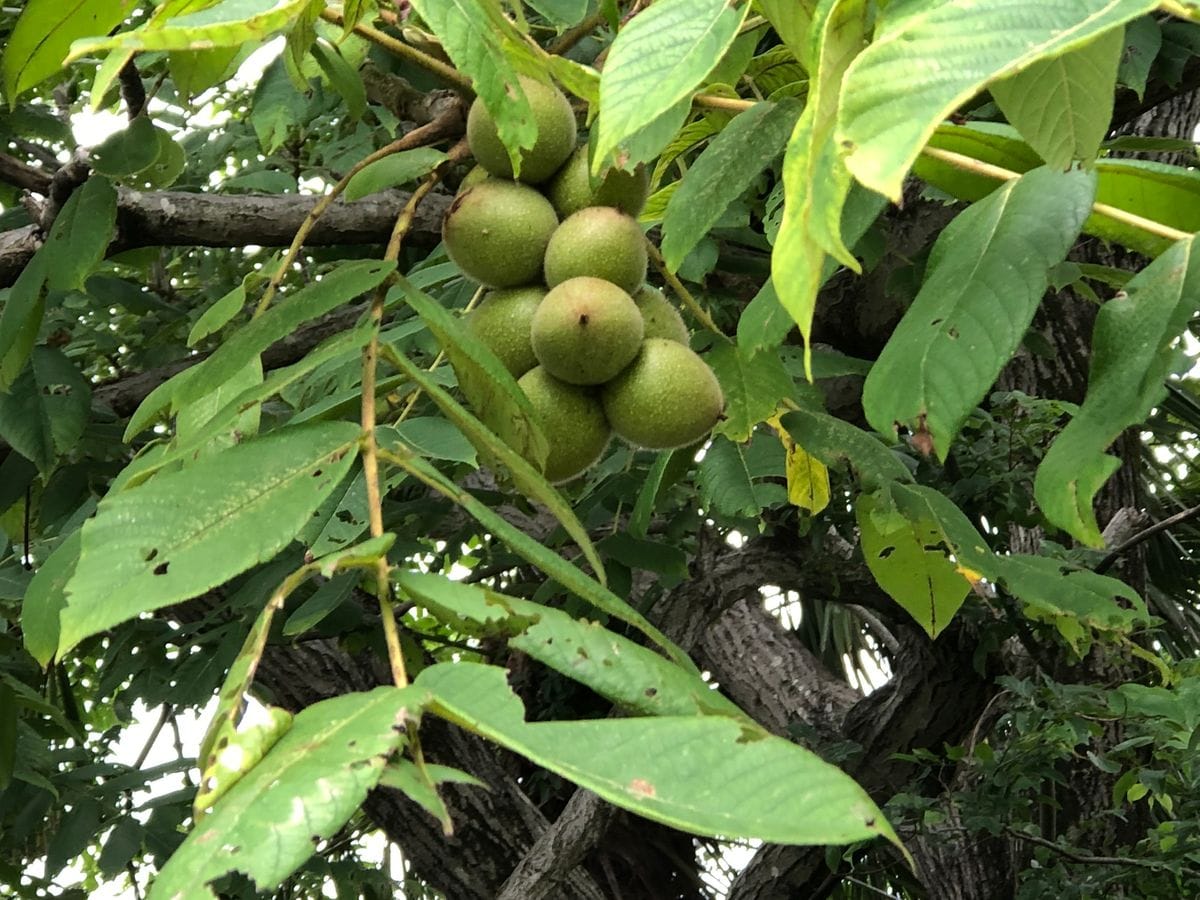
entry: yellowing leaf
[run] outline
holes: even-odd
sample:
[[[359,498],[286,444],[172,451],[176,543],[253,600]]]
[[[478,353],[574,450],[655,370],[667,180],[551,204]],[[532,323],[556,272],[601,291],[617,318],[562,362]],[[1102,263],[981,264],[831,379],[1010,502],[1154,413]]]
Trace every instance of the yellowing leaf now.
[[[768,420],[772,427],[776,430],[785,449],[788,498],[789,502],[814,514],[821,512],[830,502],[830,483],[828,469],[822,462],[797,444],[790,434],[782,425],[778,415]]]

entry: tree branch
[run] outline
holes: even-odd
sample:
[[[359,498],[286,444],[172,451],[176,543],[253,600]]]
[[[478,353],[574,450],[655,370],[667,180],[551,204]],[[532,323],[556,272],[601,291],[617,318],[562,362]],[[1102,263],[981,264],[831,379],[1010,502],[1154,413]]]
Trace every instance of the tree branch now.
[[[8,154],[0,153],[0,180],[14,186],[44,195],[48,191],[52,178],[50,174],[41,169],[27,164]]]

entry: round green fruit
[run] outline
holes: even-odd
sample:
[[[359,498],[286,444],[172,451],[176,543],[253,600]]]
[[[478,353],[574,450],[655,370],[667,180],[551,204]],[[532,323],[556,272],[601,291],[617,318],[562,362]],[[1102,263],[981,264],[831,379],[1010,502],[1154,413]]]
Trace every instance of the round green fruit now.
[[[689,445],[703,438],[717,423],[724,409],[724,397],[714,373],[699,356],[687,347],[672,340],[654,338],[645,341],[641,351],[633,363],[602,389],[602,400],[607,419],[616,433],[631,444],[650,449],[670,449]]]
[[[548,440],[549,450],[545,468],[546,478],[554,484],[576,477],[597,461],[608,443],[612,434],[599,400],[592,392],[556,379],[539,366],[531,370],[517,381],[529,399],[539,423]]]
[[[587,207],[598,206],[614,207],[635,218],[641,212],[649,195],[650,181],[649,174],[642,164],[632,172],[612,168],[594,189],[588,166],[588,147],[584,145],[577,149],[549,183],[547,193],[560,217],[565,218]]]
[[[537,129],[537,135],[533,148],[521,151],[519,181],[537,185],[547,180],[559,169],[575,147],[577,131],[574,114],[565,95],[555,87],[523,76],[517,76],[520,86],[529,102]],[[472,154],[480,165],[493,175],[510,179],[514,177],[511,160],[506,147],[501,142],[495,121],[478,97],[470,108],[467,120],[467,139]]]
[[[449,256],[467,275],[490,287],[501,288],[528,284],[539,280],[546,248],[558,222],[552,206],[538,191],[525,185],[496,178],[489,178],[458,195],[449,208],[443,221],[442,234]]]
[[[538,364],[531,342],[531,324],[535,312],[547,291],[539,285],[488,292],[476,309],[469,313],[465,320],[468,329],[494,352],[512,375],[519,378]]]
[[[533,316],[531,331],[533,350],[540,364],[552,375],[560,380],[579,385],[602,384],[615,376],[631,362],[638,353],[644,337],[644,323],[640,312],[629,295],[611,283],[597,278],[576,276],[550,290]]]
[[[641,311],[645,324],[645,338],[663,338],[687,345],[689,341],[689,332],[678,311],[658,289],[646,284],[633,294],[632,298]]]
[[[643,232],[633,218],[611,207],[590,207],[575,213],[563,221],[552,235],[545,255],[545,275],[548,286],[553,287],[571,278],[582,276],[601,278],[615,284],[627,293],[634,293],[645,280],[648,259]]]

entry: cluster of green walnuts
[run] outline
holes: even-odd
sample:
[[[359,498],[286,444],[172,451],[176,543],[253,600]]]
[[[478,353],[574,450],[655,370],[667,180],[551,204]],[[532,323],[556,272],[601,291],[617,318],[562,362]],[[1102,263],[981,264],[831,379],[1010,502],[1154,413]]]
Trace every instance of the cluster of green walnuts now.
[[[635,218],[646,201],[649,185],[646,173],[613,170],[597,185],[590,178],[586,145],[577,147],[576,121],[568,100],[558,89],[524,77],[520,80],[539,129],[535,145],[522,154],[518,181],[493,119],[478,100],[469,109],[467,139],[478,166],[467,176],[446,215],[442,232],[448,254],[465,274],[492,289],[466,320],[471,331],[494,351],[527,395],[550,444],[545,473],[552,482],[569,481],[597,462],[614,433],[635,446],[659,450],[687,446],[703,438],[717,422],[725,404],[712,369],[688,346],[689,332],[677,311],[657,289],[645,283],[648,262],[645,238]]]

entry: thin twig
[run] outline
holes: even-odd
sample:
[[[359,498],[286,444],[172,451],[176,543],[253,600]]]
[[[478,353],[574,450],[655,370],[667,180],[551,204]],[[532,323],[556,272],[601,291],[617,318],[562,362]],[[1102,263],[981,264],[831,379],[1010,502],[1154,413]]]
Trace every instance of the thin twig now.
[[[268,308],[279,286],[294,263],[305,241],[321,217],[344,191],[353,177],[369,165],[390,155],[434,143],[448,136],[459,114],[457,109],[446,113],[430,122],[411,131],[356,163],[334,186],[329,193],[323,196],[310,210],[296,233],[283,259],[268,284],[254,314],[259,317]]]
[[[687,308],[705,328],[718,335],[725,336],[708,313],[675,275],[667,267],[659,250],[648,237],[646,243],[649,257],[672,290],[679,298]]]
[[[572,28],[563,33],[559,38],[547,47],[547,52],[552,55],[561,55],[566,53],[592,32],[596,28],[606,20],[602,12],[596,12]]]
[[[1109,569],[1121,555],[1152,537],[1177,525],[1194,518],[1200,515],[1200,504],[1168,517],[1138,532],[1108,553],[1097,565],[1094,570],[1097,573],[1103,573]]]
[[[472,84],[469,78],[451,66],[369,25],[360,22],[354,25],[353,32],[398,56],[408,60],[427,70],[458,90],[473,94]],[[332,8],[322,10],[321,17],[327,21],[339,25],[344,25],[344,17],[340,10]]]
[[[1128,857],[1104,856],[1094,856],[1078,853],[1039,836],[1027,834],[1007,825],[1004,831],[1014,838],[1040,846],[1053,851],[1072,861],[1083,864],[1131,866],[1159,870],[1169,867],[1166,863],[1150,860],[1146,860]]]
[[[161,714],[132,766],[136,770],[140,770],[163,729],[168,723],[174,711],[173,705],[168,703],[164,706]]]

